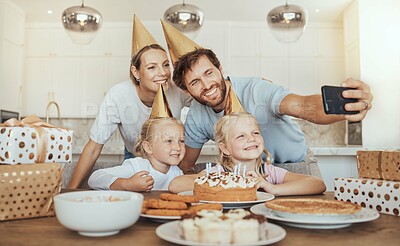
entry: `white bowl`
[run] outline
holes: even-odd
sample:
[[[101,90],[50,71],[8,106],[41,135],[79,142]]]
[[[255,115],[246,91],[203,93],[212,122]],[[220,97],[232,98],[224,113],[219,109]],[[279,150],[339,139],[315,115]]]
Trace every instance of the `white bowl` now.
[[[139,193],[124,191],[77,191],[73,192],[59,194],[54,197],[55,212],[58,220],[62,225],[69,229],[77,231],[82,235],[87,236],[107,236],[117,234],[120,230],[128,227],[134,224],[138,219],[140,214],[143,201],[143,195]],[[109,198],[117,198],[117,201],[110,201]]]

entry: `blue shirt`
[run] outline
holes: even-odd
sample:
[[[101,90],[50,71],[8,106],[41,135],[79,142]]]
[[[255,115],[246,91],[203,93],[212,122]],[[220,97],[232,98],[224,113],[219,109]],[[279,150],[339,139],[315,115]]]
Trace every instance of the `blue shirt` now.
[[[307,146],[304,134],[298,125],[290,119],[290,116],[280,114],[279,109],[280,104],[285,97],[292,93],[287,89],[260,78],[252,77],[229,77],[235,91],[241,103],[245,110],[255,116],[260,126],[261,133],[264,139],[265,147],[271,154],[275,163],[299,162],[304,161],[307,151]],[[186,138],[186,145],[192,148],[202,148],[203,144],[210,140],[214,140],[214,126],[218,119],[224,115],[224,112],[215,113],[212,108],[201,104],[193,99],[185,124]]]

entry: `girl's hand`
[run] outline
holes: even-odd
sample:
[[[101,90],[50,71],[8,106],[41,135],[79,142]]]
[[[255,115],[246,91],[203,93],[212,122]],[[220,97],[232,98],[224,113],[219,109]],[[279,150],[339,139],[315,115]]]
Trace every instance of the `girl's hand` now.
[[[124,186],[126,190],[135,191],[146,191],[146,192],[150,191],[153,187],[154,183],[154,179],[150,176],[148,171],[140,171],[124,181]]]
[[[259,175],[253,170],[249,171],[246,172],[246,176],[247,176],[255,178],[261,178],[266,179],[267,176],[268,178],[268,174],[266,174],[262,176]]]
[[[254,170],[246,172],[246,176],[249,176],[254,178],[254,179],[257,183],[256,185],[257,189],[261,188],[265,191],[269,193],[273,194],[274,186],[274,185],[270,183],[265,179],[268,175],[269,174],[267,174],[263,176],[258,175]]]
[[[253,170],[249,171],[246,172],[246,177],[259,178],[261,177]]]
[[[257,189],[261,188],[266,192],[273,194],[274,194],[274,190],[273,192],[275,186],[264,179],[260,179],[256,185]]]

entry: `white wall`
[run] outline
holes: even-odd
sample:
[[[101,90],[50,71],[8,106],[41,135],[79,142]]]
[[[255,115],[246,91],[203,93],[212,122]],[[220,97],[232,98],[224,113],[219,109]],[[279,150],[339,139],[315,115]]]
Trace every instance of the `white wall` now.
[[[369,84],[374,95],[373,107],[363,121],[363,143],[364,147],[372,149],[381,148],[385,149],[396,148],[400,148],[400,40],[400,0],[384,0],[380,1],[370,0],[358,0],[359,12],[359,33],[360,55],[360,71],[361,79]]]

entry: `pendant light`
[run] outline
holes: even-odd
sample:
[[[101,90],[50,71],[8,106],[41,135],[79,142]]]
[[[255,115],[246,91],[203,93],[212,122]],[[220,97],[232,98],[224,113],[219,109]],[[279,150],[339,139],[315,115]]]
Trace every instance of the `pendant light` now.
[[[277,40],[281,42],[288,43],[296,42],[300,38],[302,34],[305,29],[307,20],[307,13],[302,7],[295,5],[288,5],[286,0],[286,5],[279,6],[273,9],[268,13],[267,18],[268,25],[272,33]]]
[[[102,15],[96,10],[90,7],[84,6],[84,1],[82,0],[82,6],[75,6],[65,9],[62,14],[62,22],[65,29],[67,33],[75,44],[89,44],[95,37],[102,24]]]
[[[164,20],[171,24],[177,29],[183,33],[196,33],[200,29],[203,24],[204,20],[204,14],[202,10],[196,6],[184,3],[186,2],[183,0],[183,4],[174,5],[166,10],[164,14]]]

